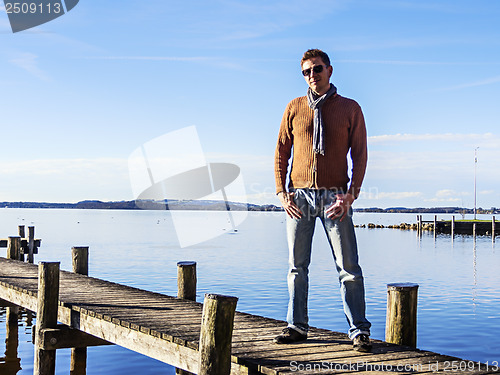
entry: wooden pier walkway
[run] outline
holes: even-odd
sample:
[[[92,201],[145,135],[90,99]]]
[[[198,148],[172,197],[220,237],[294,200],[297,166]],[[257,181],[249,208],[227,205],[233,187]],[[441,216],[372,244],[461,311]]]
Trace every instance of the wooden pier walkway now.
[[[65,271],[60,271],[58,322],[97,337],[193,373],[198,372],[200,329],[203,306],[197,302],[180,299]],[[334,374],[359,373],[382,374],[392,373],[401,374],[460,373],[473,374],[487,374],[498,373],[498,369],[491,364],[486,365],[416,349],[375,341],[372,353],[353,352],[351,342],[346,335],[322,329],[312,328],[307,342],[289,345],[277,345],[272,342],[272,338],[281,332],[286,322],[240,312],[236,312],[232,340],[231,374]],[[0,257],[0,299],[33,311],[37,311],[38,266]]]

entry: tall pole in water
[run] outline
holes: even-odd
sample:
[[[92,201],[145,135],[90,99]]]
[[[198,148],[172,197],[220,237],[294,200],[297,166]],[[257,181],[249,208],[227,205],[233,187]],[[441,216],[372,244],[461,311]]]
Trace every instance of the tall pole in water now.
[[[474,220],[476,220],[476,198],[477,194],[476,183],[476,178],[477,160],[477,151],[479,148],[480,147],[476,147],[474,151],[474,157],[475,155],[474,162]]]

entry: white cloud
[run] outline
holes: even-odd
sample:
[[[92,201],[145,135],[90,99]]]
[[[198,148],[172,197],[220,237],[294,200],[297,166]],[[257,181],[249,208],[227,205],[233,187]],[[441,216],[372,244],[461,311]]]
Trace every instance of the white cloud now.
[[[427,202],[431,202],[438,203],[436,202],[443,203],[447,202],[450,203],[458,203],[463,202],[463,199],[461,198],[456,197],[456,198],[451,197],[447,198],[443,198],[433,197],[435,198],[425,199],[423,200]]]
[[[368,137],[368,144],[375,144],[397,142],[433,141],[443,141],[447,142],[468,141],[472,140],[477,141],[484,141],[482,140],[490,141],[493,139],[499,140],[497,136],[491,133],[477,134],[463,134],[455,133],[433,134],[403,134],[400,133],[396,134],[372,136]]]
[[[391,65],[399,65],[406,66],[404,65],[413,66],[427,66],[431,65],[434,66],[438,65],[438,66],[461,65],[479,65],[479,63],[463,62],[457,62],[435,61],[409,60],[356,60],[344,59],[342,60],[335,60],[336,63],[353,63],[368,64]]]
[[[127,159],[109,158],[83,159],[47,159],[16,161],[0,161],[0,175],[2,175],[2,183],[0,187],[0,201],[34,201],[71,202],[88,199],[110,200],[133,199],[132,192],[128,176]]]
[[[85,57],[85,59],[94,60],[129,60],[158,61],[176,61],[191,62],[212,60],[216,59],[212,57],[198,56],[191,56],[193,57],[185,56],[99,56],[95,56],[93,57]]]
[[[436,193],[436,197],[439,198],[448,198],[457,194],[454,190],[450,189],[443,189],[445,190],[440,190],[437,192]]]
[[[434,197],[425,199],[423,199],[427,202],[432,202],[437,203],[435,202],[446,203],[459,203],[463,202],[463,201],[464,196],[468,196],[471,194],[468,192],[458,192],[452,189],[443,189],[436,192]]]
[[[361,196],[362,199],[380,200],[384,199],[395,200],[399,200],[411,198],[421,198],[424,194],[421,192],[378,192],[374,193],[374,189],[369,189],[366,191],[362,191]]]
[[[495,190],[484,190],[477,192],[482,195],[487,195],[494,194],[495,192]]]
[[[453,86],[439,89],[435,90],[437,91],[448,91],[459,90],[474,87],[489,85],[493,84],[500,83],[500,76],[493,76],[495,77],[490,77],[485,79],[476,81]]]
[[[477,186],[483,193],[478,193],[478,204],[485,206],[498,206],[499,195],[493,189],[500,184],[500,167],[497,161],[500,156],[500,137],[494,133],[474,134],[456,134],[452,133],[430,134],[406,134],[389,134],[369,137],[369,161],[363,189],[368,192],[364,198],[380,207],[391,205],[394,201],[399,200],[398,205],[404,206],[423,205],[447,205],[471,207],[473,203],[474,179],[474,148],[479,147],[477,154]],[[373,185],[378,189],[369,189]]]
[[[18,56],[9,60],[9,62],[15,65],[41,80],[45,81],[49,81],[50,79],[46,72],[43,71],[38,65],[38,56],[34,54],[30,53],[23,53]]]

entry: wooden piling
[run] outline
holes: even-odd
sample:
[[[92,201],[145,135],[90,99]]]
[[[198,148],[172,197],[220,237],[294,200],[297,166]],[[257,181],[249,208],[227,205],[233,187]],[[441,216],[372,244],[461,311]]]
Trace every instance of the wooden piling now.
[[[7,252],[7,259],[20,260],[21,246],[21,237],[15,236],[10,236],[12,237],[8,237]]]
[[[495,229],[496,224],[495,220],[495,216],[492,216],[492,241],[495,242],[495,236],[496,238]]]
[[[22,241],[26,236],[25,235],[25,226],[23,225],[19,225],[18,228],[18,233],[20,238],[21,236],[21,241]],[[24,262],[25,260],[25,255],[23,247],[21,242],[21,249],[20,248],[19,260]]]
[[[89,247],[72,247],[72,266],[73,272],[79,274],[88,276],[88,265]]]
[[[177,297],[182,299],[186,299],[196,301],[196,286],[197,282],[196,267],[196,262],[192,261],[177,262],[177,279],[178,293]]]
[[[455,226],[455,216],[452,216],[451,223],[451,235],[452,239],[454,238]]]
[[[200,352],[199,375],[229,375],[231,367],[231,344],[235,311],[238,298],[234,297],[214,294],[206,294],[204,300],[202,322],[200,337]]]
[[[29,226],[28,229],[28,263],[34,263],[34,257],[35,239],[35,227],[33,226]]]
[[[177,297],[182,299],[186,299],[194,301],[196,300],[196,286],[197,282],[196,267],[196,262],[192,261],[177,262],[177,282],[178,290]],[[195,375],[192,373],[182,369],[176,368],[176,375]]]
[[[55,368],[56,350],[45,350],[41,348],[40,341],[41,332],[47,328],[57,328],[59,285],[59,278],[60,262],[40,262],[38,269],[38,278],[37,317],[35,332],[35,345],[34,368],[34,375],[55,375]]]
[[[87,347],[79,347],[77,348],[71,348],[70,375],[86,375],[87,353]],[[72,268],[74,273],[80,274],[88,276],[88,265],[89,247],[72,247]]]
[[[416,326],[417,320],[417,298],[418,284],[408,283],[387,284],[388,297],[387,298],[387,307],[386,328],[385,341],[396,344],[408,346],[416,348],[417,336]]]

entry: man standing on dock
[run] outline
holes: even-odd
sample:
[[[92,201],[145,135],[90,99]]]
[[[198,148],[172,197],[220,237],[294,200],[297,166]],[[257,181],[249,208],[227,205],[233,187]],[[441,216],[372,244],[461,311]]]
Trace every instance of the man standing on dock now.
[[[310,262],[312,242],[316,218],[320,218],[325,230],[339,274],[340,287],[345,313],[349,326],[349,336],[353,341],[353,349],[360,351],[371,351],[370,334],[370,323],[365,316],[365,297],[362,271],[358,263],[358,253],[352,218],[352,204],[359,195],[367,164],[367,143],[364,119],[360,106],[353,100],[338,95],[336,88],[330,81],[333,70],[328,55],[321,50],[313,49],[306,51],[301,61],[302,73],[309,87],[307,95],[293,100],[287,106],[281,123],[275,155],[275,173],[277,193],[287,215],[287,233],[289,249],[289,270],[288,277],[289,301],[287,317],[288,325],[273,341],[279,344],[285,344],[306,340],[308,331],[307,301],[308,297],[308,269]],[[349,187],[347,154],[351,151],[352,173]],[[287,190],[286,183],[289,160],[294,149]]]

